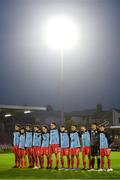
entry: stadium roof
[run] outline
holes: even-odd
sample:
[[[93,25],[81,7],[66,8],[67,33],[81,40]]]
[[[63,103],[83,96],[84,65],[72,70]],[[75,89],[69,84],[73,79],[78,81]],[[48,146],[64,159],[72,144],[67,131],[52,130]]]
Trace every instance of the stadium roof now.
[[[0,113],[3,114],[8,113],[12,113],[23,112],[27,110],[34,111],[45,111],[48,109],[45,107],[35,106],[31,106],[23,105],[25,106],[13,105],[0,105]]]
[[[120,126],[111,126],[110,129],[120,129]]]

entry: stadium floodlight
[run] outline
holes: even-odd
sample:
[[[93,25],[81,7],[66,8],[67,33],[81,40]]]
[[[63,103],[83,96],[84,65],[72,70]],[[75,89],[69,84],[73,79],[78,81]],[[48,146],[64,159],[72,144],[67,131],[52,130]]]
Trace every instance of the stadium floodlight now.
[[[12,115],[10,114],[6,114],[3,116],[7,117],[11,117]]]
[[[69,49],[73,47],[77,41],[78,40],[78,36],[77,29],[75,24],[70,18],[63,16],[56,16],[54,17],[53,17],[47,21],[45,29],[46,39],[47,37],[47,42],[49,45],[51,47],[59,49]]]
[[[23,112],[25,113],[23,114],[28,114],[32,112],[33,111],[27,110]]]
[[[45,30],[46,40],[48,45],[53,48],[58,49],[60,50],[61,62],[61,119],[64,124],[64,73],[63,52],[65,50],[73,48],[77,42],[78,40],[78,36],[77,27],[73,20],[72,19],[68,17],[64,16],[55,16],[51,18],[46,22]]]

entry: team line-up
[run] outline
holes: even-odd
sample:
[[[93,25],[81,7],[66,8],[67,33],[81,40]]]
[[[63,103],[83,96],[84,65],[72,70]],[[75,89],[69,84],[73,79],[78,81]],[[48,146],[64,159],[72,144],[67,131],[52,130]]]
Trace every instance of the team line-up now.
[[[69,170],[79,169],[80,167],[80,150],[82,154],[82,158],[83,170],[94,171],[95,169],[95,159],[97,163],[97,171],[105,171],[104,163],[105,165],[105,156],[107,160],[107,172],[112,171],[111,165],[110,152],[110,148],[111,140],[109,135],[106,131],[104,126],[100,126],[98,127],[96,123],[91,124],[91,128],[89,129],[82,125],[78,131],[76,125],[71,125],[71,130],[68,132],[63,124],[58,130],[57,126],[55,122],[51,122],[50,128],[46,125],[41,126],[37,125],[33,126],[29,124],[24,127],[17,124],[15,126],[15,131],[13,134],[13,148],[15,159],[15,164],[14,168],[26,168],[26,157],[28,158],[29,168],[40,169],[44,168],[51,169],[53,168],[53,162],[52,155],[55,154],[56,167],[55,168],[56,170],[61,169],[65,169]],[[67,169],[64,165],[65,155],[67,159]],[[47,161],[47,165],[45,167],[45,156]],[[59,163],[61,163],[62,168],[59,168]],[[88,161],[86,161],[86,156],[88,157]],[[76,161],[74,160],[76,156]]]

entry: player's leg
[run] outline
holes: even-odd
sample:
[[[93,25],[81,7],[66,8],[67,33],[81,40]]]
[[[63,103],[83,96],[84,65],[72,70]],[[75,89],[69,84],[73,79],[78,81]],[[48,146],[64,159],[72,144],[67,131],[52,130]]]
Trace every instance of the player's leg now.
[[[53,162],[52,160],[52,156],[53,152],[52,145],[50,145],[49,148],[49,167],[51,170]]]
[[[49,166],[49,155],[46,155],[47,163],[47,167],[46,167],[48,170]]]
[[[40,159],[42,160],[40,160],[41,164],[41,168],[44,168],[44,155],[41,155]]]
[[[101,169],[104,169],[104,156],[101,156]]]
[[[68,153],[67,158],[67,167],[70,168],[70,155]]]
[[[91,148],[91,165],[92,169],[91,170],[95,169],[94,168],[95,162],[95,147],[93,145]]]
[[[74,155],[71,155],[71,166],[73,170],[74,167]]]
[[[21,150],[21,168],[25,168],[26,167],[26,163],[25,150]]]
[[[107,157],[108,168],[107,171],[112,171],[113,169],[111,167],[111,160],[110,155],[105,157]]]
[[[91,155],[89,153],[88,158],[88,169],[91,169]]]
[[[56,161],[56,165],[55,169],[58,169],[59,167],[59,153],[57,153],[59,152],[55,153]]]
[[[60,156],[60,157],[62,168],[64,168],[64,149],[61,149]]]
[[[77,168],[79,168],[80,164],[80,158],[78,153],[77,152],[76,158],[77,164]]]
[[[86,168],[86,157],[83,153],[82,155],[83,167],[84,171]]]
[[[98,171],[100,168],[100,163],[101,165],[100,156],[96,156],[97,160],[97,165]]]
[[[92,169],[94,169],[95,161],[95,156],[92,156],[91,163]]]

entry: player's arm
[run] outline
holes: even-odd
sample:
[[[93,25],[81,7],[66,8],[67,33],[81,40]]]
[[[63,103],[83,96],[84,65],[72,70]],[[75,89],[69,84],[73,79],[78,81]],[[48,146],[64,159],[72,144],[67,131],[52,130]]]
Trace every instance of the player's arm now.
[[[110,146],[112,142],[112,140],[109,133],[105,132],[105,135],[108,141],[108,145]]]

